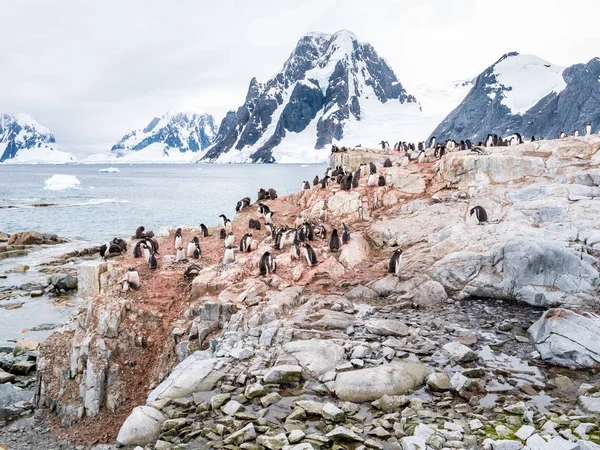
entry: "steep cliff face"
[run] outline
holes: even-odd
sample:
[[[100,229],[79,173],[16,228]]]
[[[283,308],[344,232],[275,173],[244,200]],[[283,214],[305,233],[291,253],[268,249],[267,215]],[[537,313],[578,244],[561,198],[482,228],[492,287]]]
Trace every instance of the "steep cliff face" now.
[[[41,125],[31,117],[25,114],[12,115],[0,113],[0,162],[15,163],[60,163],[75,162],[75,158],[66,152],[59,150],[54,136],[49,129]]]
[[[489,132],[504,136],[518,132],[525,137],[545,138],[549,139],[557,137],[562,130],[570,134],[576,129],[583,134],[585,124],[591,123],[593,132],[597,132],[600,124],[600,59],[595,58],[586,64],[577,64],[566,69],[530,55],[523,55],[513,52],[505,55],[476,78],[474,86],[459,106],[448,115],[431,134],[440,139],[470,139],[474,141],[483,140]]]
[[[203,157],[203,161],[230,162],[283,162],[291,160],[326,160],[327,151],[319,151],[329,144],[343,140],[357,122],[369,122],[375,133],[382,128],[382,122],[376,118],[383,104],[386,114],[401,116],[419,112],[419,107],[414,97],[408,94],[384,59],[379,56],[370,44],[359,42],[354,34],[348,31],[341,31],[332,35],[312,33],[302,37],[279,73],[263,84],[252,78],[244,104],[235,111],[230,111],[222,122],[214,142]]]
[[[207,114],[185,113],[166,114],[161,117],[155,117],[145,128],[134,130],[125,135],[119,142],[112,147],[111,152],[119,157],[128,157],[132,159],[138,159],[187,158],[191,159],[194,154],[199,153],[210,145],[216,133],[216,127],[213,116]]]

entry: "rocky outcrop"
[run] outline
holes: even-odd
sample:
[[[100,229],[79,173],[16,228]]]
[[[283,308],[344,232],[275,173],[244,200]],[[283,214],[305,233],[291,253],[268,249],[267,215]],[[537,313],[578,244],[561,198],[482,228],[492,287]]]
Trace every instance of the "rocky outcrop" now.
[[[536,348],[540,353],[542,360],[552,364],[567,367],[591,368],[600,367],[600,317],[592,314],[579,314],[575,312],[563,309],[550,309],[534,324],[529,328],[528,333]]]
[[[7,245],[24,245],[28,246],[33,245],[53,245],[65,242],[65,239],[60,237],[55,234],[47,233],[43,233],[32,231],[28,231],[24,232],[12,233],[8,239]]]

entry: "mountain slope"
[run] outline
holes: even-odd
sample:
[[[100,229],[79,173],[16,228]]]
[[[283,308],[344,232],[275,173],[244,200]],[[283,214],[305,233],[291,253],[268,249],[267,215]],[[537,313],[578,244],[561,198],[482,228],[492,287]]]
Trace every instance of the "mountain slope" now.
[[[520,54],[513,52],[505,55],[478,76],[472,89],[459,106],[442,121],[431,134],[442,140],[450,138],[459,139],[483,140],[488,133],[494,133],[503,136],[518,132],[525,137],[533,136],[551,138],[557,137],[560,131],[571,132],[576,128],[582,132],[585,124],[590,122],[594,131],[600,126],[600,60],[596,57],[586,64],[579,64],[566,68],[554,65],[534,56]]]
[[[420,108],[415,98],[407,93],[386,61],[379,57],[370,44],[359,42],[354,34],[344,30],[334,34],[310,33],[301,38],[280,72],[265,83],[259,83],[255,78],[251,80],[245,102],[235,111],[230,111],[222,121],[214,142],[203,157],[203,161],[230,162],[310,162],[327,159],[329,153],[323,149],[332,142],[358,144],[363,139],[373,139],[372,146],[382,138],[394,139],[388,134],[391,126],[396,133],[402,131],[402,118],[420,116]],[[415,126],[415,120],[408,120],[407,126]],[[369,136],[357,131],[363,128],[368,131]]]
[[[184,113],[167,113],[161,117],[155,117],[145,128],[134,130],[127,134],[116,144],[111,148],[111,154],[129,161],[148,161],[168,159],[175,160],[191,160],[194,155],[208,147],[216,133],[214,118],[208,114]]]
[[[75,162],[75,158],[70,154],[60,150],[57,144],[54,136],[49,129],[39,124],[31,117],[26,114],[13,115],[0,113],[0,163],[62,163]]]

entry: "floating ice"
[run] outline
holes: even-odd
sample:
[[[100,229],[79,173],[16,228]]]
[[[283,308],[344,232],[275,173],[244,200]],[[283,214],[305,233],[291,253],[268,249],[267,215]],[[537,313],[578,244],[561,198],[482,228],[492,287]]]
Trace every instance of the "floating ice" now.
[[[81,183],[76,176],[70,175],[56,174],[44,181],[44,189],[49,190],[56,190],[77,189],[80,187]]]
[[[111,167],[108,168],[100,169],[99,172],[104,173],[118,173],[120,172],[119,168]]]

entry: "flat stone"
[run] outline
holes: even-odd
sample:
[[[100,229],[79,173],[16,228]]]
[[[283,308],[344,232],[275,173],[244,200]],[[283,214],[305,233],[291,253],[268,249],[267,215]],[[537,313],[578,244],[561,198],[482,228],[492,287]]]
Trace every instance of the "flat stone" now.
[[[257,435],[253,424],[249,423],[249,424],[237,431],[228,436],[224,441],[225,445],[232,444],[241,445],[242,443],[256,439]]]
[[[230,400],[231,396],[231,394],[226,393],[224,394],[218,394],[214,396],[210,399],[211,408],[215,411],[221,408],[226,402]]]
[[[426,384],[429,389],[433,391],[448,391],[452,389],[452,386],[450,382],[450,377],[444,373],[434,372],[428,376],[426,380]]]
[[[337,426],[334,430],[326,434],[326,437],[332,440],[337,443],[363,442],[363,440],[360,436],[355,433],[347,428],[341,426]]]
[[[345,421],[346,416],[343,410],[342,410],[332,403],[329,402],[324,405],[322,410],[322,414],[324,418],[333,422],[341,422]]]
[[[234,400],[231,400],[225,404],[221,409],[225,415],[229,416],[233,416],[244,407],[243,406],[242,404]]]
[[[262,396],[263,395],[265,390],[264,386],[259,383],[254,383],[256,384],[247,385],[244,392],[244,396],[249,399]]]
[[[519,450],[523,448],[524,446],[520,441],[510,440],[497,440],[492,443],[492,449],[495,450]]]
[[[16,375],[27,375],[33,372],[35,372],[37,365],[35,361],[23,360],[18,361],[11,367],[10,372]]]
[[[410,400],[407,396],[403,395],[393,395],[391,396],[386,394],[379,399],[371,403],[372,406],[384,412],[390,413],[399,411],[403,407],[409,404]]]
[[[290,444],[294,444],[302,440],[306,435],[303,431],[299,430],[292,430],[288,436],[288,440]]]
[[[257,438],[257,443],[271,450],[279,450],[288,445],[290,445],[286,435],[282,433],[275,436],[270,436],[262,435]]]
[[[369,319],[365,324],[366,329],[372,334],[383,336],[391,336],[402,337],[410,335],[410,328],[405,324],[397,320],[385,319]]]
[[[261,398],[260,401],[263,407],[267,407],[280,401],[282,397],[281,396],[280,394],[276,392],[272,392]]]
[[[9,383],[15,380],[15,375],[5,372],[1,369],[0,370],[0,384]]]
[[[523,425],[515,434],[515,436],[524,441],[526,441],[531,435],[535,433],[536,430],[535,427],[528,425]]]
[[[235,348],[230,352],[230,356],[238,360],[243,360],[251,358],[254,354],[254,350],[253,349],[248,347],[243,347],[245,348]]]
[[[281,365],[277,366],[274,366],[267,370],[263,378],[265,383],[289,384],[293,384],[299,382],[301,378],[302,374],[302,367],[295,365]]]
[[[479,358],[478,354],[465,345],[455,342],[451,342],[446,344],[442,347],[442,354],[448,358],[453,361],[462,363],[467,362],[475,361]]]

